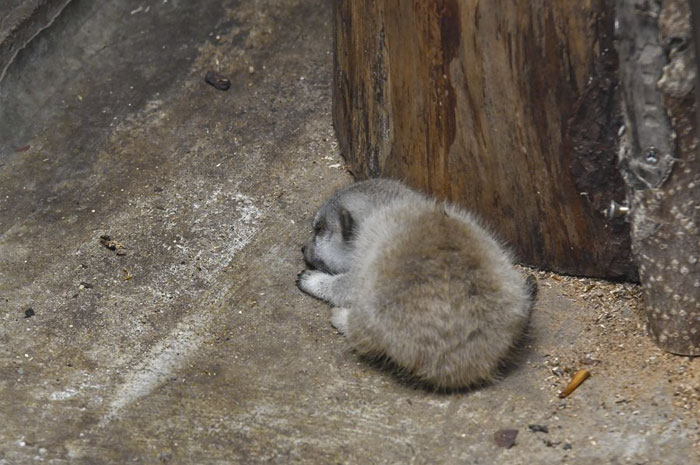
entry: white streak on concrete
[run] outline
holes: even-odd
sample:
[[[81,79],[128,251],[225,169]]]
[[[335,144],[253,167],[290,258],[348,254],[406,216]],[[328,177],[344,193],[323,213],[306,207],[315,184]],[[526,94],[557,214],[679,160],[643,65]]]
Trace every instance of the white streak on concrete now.
[[[62,391],[55,391],[50,394],[50,399],[56,401],[65,400],[70,398],[74,396],[78,393],[78,390],[70,388],[69,388]]]
[[[103,427],[118,415],[123,408],[149,394],[170,377],[173,372],[180,368],[191,354],[195,352],[209,332],[207,330],[213,323],[213,315],[202,312],[194,312],[183,319],[169,335],[155,344],[143,357],[143,362],[139,363],[126,374],[124,382],[119,386],[110,404],[108,411],[97,426]],[[212,234],[212,241],[220,242],[215,249],[216,253],[209,255],[208,270],[210,276],[215,276],[232,260],[236,253],[247,245],[258,230],[257,221],[262,215],[261,210],[257,208],[249,197],[237,193],[234,198],[236,202],[238,216],[225,235],[225,239],[215,238],[222,231],[208,230],[204,227],[212,224],[205,220],[193,228],[204,235]],[[213,203],[219,199],[222,194],[217,190],[212,195],[209,203]],[[213,209],[212,215],[222,214],[218,209]]]

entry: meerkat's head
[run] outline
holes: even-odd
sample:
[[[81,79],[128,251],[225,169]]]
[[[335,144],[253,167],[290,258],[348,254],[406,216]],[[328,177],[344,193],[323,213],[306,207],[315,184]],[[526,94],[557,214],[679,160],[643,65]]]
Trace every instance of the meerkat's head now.
[[[333,274],[337,274],[349,271],[351,264],[351,256],[354,249],[354,235],[358,226],[355,216],[348,208],[337,202],[328,201],[319,211],[316,215],[313,222],[313,235],[310,241],[302,247],[305,260],[310,267]]]
[[[356,183],[338,191],[326,201],[314,218],[313,225],[314,233],[312,238],[302,249],[306,262],[312,267],[333,274],[346,273],[351,267],[355,245],[355,238],[361,226],[365,220],[375,209],[399,198],[404,198],[411,195],[416,195],[401,182],[387,179],[373,179]]]

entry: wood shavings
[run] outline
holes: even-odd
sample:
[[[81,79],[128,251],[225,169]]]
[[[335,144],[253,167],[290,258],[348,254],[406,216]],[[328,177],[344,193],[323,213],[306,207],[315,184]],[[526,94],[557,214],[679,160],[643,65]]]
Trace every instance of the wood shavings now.
[[[578,371],[573,377],[569,384],[565,388],[559,395],[560,398],[566,398],[584,382],[591,374],[589,370],[582,369]]]

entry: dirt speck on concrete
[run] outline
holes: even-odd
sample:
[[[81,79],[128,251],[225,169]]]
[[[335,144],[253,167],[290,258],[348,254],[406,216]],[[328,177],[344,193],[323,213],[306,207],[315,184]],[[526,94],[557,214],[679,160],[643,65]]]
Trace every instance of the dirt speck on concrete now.
[[[497,446],[509,449],[515,445],[517,436],[519,431],[516,429],[502,429],[494,432],[494,439]]]

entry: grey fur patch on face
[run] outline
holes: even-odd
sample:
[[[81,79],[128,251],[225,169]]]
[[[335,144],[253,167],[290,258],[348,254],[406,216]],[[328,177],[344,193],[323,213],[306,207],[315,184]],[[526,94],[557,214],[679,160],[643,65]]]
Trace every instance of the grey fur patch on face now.
[[[383,179],[381,180],[372,180],[356,183],[338,191],[321,207],[313,222],[314,234],[311,240],[304,246],[303,251],[305,260],[310,267],[333,274],[345,273],[350,269],[355,246],[355,235],[366,218],[378,207],[396,198],[405,196],[413,193],[400,182]]]
[[[348,271],[351,262],[350,255],[353,249],[352,238],[345,232],[343,226],[347,224],[351,215],[348,211],[334,203],[324,205],[316,216],[313,223],[314,234],[310,241],[303,248],[304,259],[310,267],[332,274],[338,274]],[[341,219],[341,209],[345,217]]]

